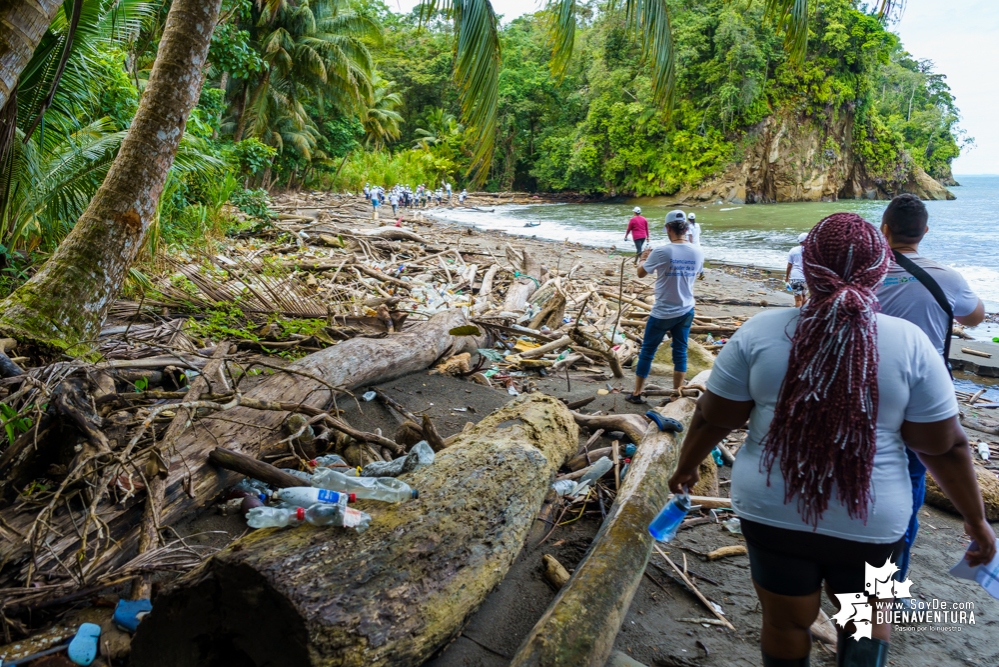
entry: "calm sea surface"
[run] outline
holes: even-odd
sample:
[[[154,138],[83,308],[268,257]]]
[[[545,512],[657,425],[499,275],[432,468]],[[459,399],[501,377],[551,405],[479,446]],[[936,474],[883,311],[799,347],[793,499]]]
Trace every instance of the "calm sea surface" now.
[[[703,229],[701,241],[708,259],[784,270],[787,252],[795,245],[798,233],[808,230],[823,217],[838,211],[856,212],[872,222],[879,222],[887,201],[840,201],[829,203],[799,203],[743,205],[724,204],[684,207],[686,211],[694,211]],[[957,197],[956,201],[926,202],[930,213],[930,230],[921,247],[921,252],[960,271],[986,303],[989,312],[999,311],[999,176],[957,176],[962,185],[951,189]],[[596,246],[632,249],[631,243],[622,240],[633,205],[639,205],[650,222],[654,245],[667,242],[662,227],[666,213],[673,208],[653,199],[604,203],[523,205],[498,205],[492,213],[458,209],[434,211],[434,217],[481,227],[559,241],[568,240]],[[978,336],[999,335],[999,330],[986,332],[981,327]],[[541,222],[538,227],[524,228],[526,222]]]

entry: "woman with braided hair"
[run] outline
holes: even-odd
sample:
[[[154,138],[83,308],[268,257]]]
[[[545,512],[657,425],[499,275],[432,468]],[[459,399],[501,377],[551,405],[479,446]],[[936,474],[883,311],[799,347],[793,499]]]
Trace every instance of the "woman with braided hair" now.
[[[752,578],[763,609],[761,644],[764,667],[807,667],[811,644],[809,628],[818,615],[823,581],[830,596],[865,593],[865,562],[879,568],[898,552],[911,515],[911,489],[907,471],[906,445],[917,454],[965,519],[965,530],[979,545],[965,555],[972,566],[989,561],[995,553],[995,536],[986,520],[967,439],[959,424],[954,388],[941,358],[925,334],[910,322],[879,314],[874,292],[893,262],[889,247],[877,229],[855,214],[839,213],[820,221],[803,242],[803,272],[813,298],[802,307],[761,313],[744,324],[719,355],[686,437],[670,487],[676,493],[698,481],[698,465],[729,432],[749,421],[749,435],[733,466],[731,496],[748,545]],[[860,625],[854,637],[841,630],[836,658],[838,667],[882,667],[887,664],[890,625]]]

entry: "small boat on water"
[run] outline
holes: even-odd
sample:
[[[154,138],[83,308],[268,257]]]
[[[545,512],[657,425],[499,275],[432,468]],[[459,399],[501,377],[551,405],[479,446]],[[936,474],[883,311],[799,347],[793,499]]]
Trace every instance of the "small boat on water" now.
[[[536,221],[532,222],[528,222],[524,224],[524,227],[535,227],[540,226],[541,222],[539,221]]]

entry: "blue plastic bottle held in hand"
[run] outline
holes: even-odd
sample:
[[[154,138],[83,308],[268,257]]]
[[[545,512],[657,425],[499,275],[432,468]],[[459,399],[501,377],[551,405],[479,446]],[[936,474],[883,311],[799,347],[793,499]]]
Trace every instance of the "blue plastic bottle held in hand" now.
[[[668,542],[674,539],[680,526],[691,506],[690,499],[686,487],[684,493],[675,495],[660,512],[649,526],[649,532],[657,541]]]

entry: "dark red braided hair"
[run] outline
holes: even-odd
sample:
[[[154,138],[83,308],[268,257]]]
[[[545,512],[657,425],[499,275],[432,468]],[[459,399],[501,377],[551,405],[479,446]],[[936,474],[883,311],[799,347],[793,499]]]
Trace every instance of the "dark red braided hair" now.
[[[839,212],[822,220],[809,234],[803,245],[804,274],[812,296],[803,308],[792,341],[789,363],[766,440],[761,465],[770,473],[777,459],[785,481],[785,504],[797,497],[799,510],[806,522],[815,526],[829,505],[834,483],[838,501],[846,505],[850,517],[867,519],[876,439],[878,400],[877,302],[874,291],[892,264],[890,249],[881,233],[858,215]]]

